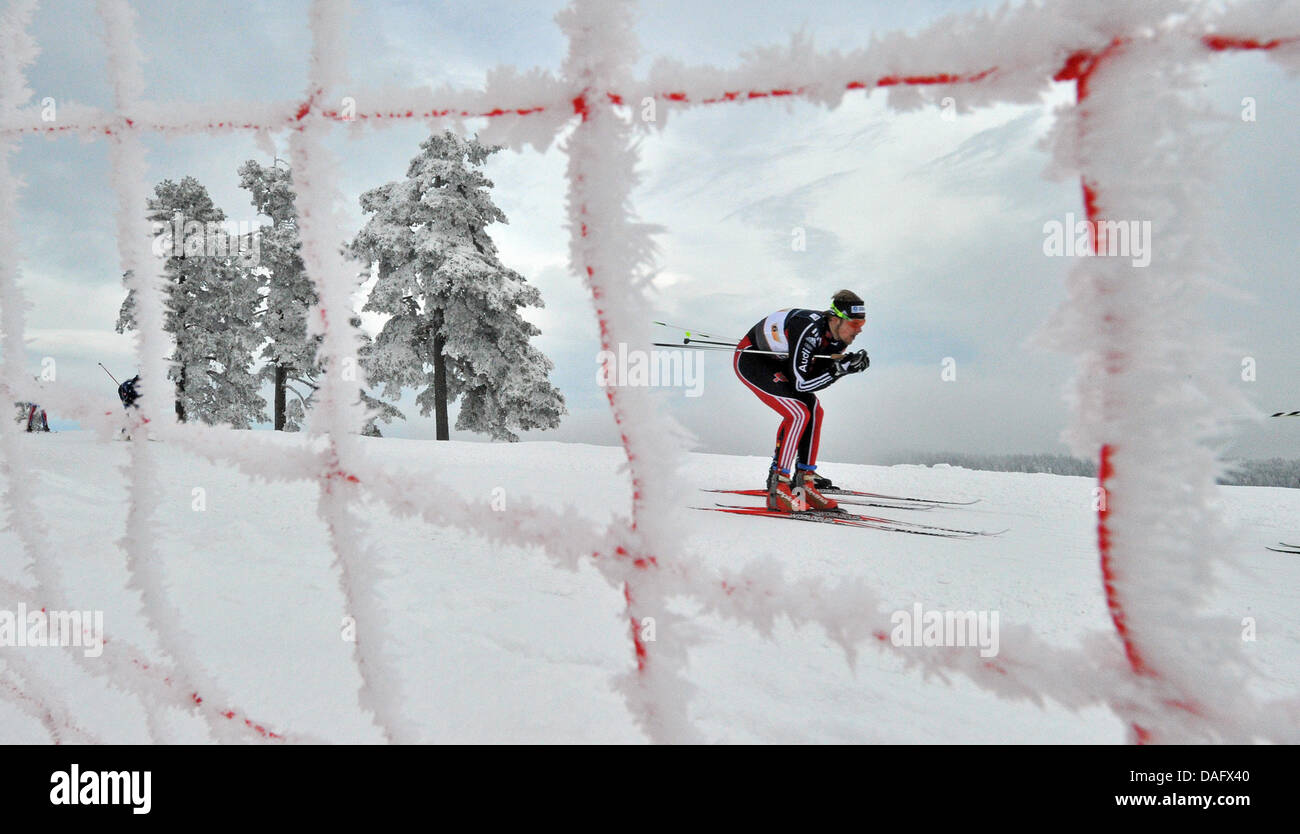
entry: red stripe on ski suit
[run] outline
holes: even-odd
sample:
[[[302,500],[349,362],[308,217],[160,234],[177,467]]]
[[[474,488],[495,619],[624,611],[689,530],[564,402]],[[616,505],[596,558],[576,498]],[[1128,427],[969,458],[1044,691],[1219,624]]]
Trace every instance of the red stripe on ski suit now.
[[[752,345],[747,335],[739,344],[733,359],[733,368],[738,378],[758,396],[760,400],[783,417],[777,436],[781,439],[781,452],[778,466],[784,473],[791,473],[805,432],[812,432],[809,457],[803,464],[815,468],[819,446],[821,425],[824,412],[819,402],[813,411],[800,400],[788,397],[781,397],[762,390],[745,377],[739,367],[741,352]]]

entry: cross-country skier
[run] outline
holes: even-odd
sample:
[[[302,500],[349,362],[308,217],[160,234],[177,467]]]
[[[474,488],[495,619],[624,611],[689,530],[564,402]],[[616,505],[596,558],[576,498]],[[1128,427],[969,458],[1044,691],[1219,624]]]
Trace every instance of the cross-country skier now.
[[[838,503],[818,491],[815,475],[823,412],[814,393],[845,375],[863,371],[870,365],[866,350],[845,353],[865,324],[865,304],[853,291],[841,290],[834,295],[829,310],[782,309],[757,322],[739,343],[734,360],[735,373],[754,394],[782,417],[772,467],[767,481],[768,508],[787,512],[835,509]]]
[[[35,403],[31,403],[28,418],[26,432],[50,432],[47,414],[45,410]]]
[[[48,420],[45,410],[35,403],[27,402],[14,403],[20,409],[19,423],[26,423],[26,432],[49,432]]]
[[[134,404],[140,395],[136,388],[141,376],[137,375],[118,386],[118,394],[125,408],[138,407]]]

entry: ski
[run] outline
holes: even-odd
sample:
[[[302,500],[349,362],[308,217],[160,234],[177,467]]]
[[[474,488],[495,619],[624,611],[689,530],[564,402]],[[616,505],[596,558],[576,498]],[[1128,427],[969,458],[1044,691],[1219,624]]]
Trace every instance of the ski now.
[[[980,531],[945,527],[882,517],[863,515],[840,510],[809,510],[792,514],[766,508],[742,507],[734,505],[717,504],[722,509],[739,510],[755,514],[772,514],[778,516],[801,516],[828,517],[832,519],[849,521],[864,524],[882,524],[910,529],[935,531],[966,536],[995,536],[1007,531]]]
[[[900,522],[886,523],[868,521],[850,514],[841,515],[833,512],[805,512],[793,514],[759,508],[720,505],[713,507],[695,507],[695,509],[741,515],[756,516],[807,522],[832,524],[841,526],[874,529],[886,531],[959,539],[971,538],[980,534],[973,531],[947,531],[939,529],[920,529],[909,526],[900,526]]]
[[[1284,542],[1279,542],[1277,546],[1295,549],[1300,549],[1300,544],[1296,544]]]
[[[838,503],[859,506],[877,507],[904,510],[930,510],[938,508],[940,504],[926,503],[917,503],[887,502],[882,500],[870,501],[846,500],[837,496]],[[713,493],[732,494],[759,497],[766,496],[765,490],[703,489],[703,491]]]
[[[1266,546],[1266,549],[1276,552],[1296,555],[1300,555],[1300,547],[1283,543],[1280,543],[1279,546]]]
[[[964,506],[978,503],[980,499],[975,499],[962,501],[909,497],[845,489],[837,486],[819,490],[824,494],[832,496],[846,495],[900,501],[939,505]]]
[[[819,490],[822,494],[835,497],[843,495],[937,506],[966,506],[978,503],[980,499],[961,501],[909,497],[851,490],[834,487]],[[755,496],[765,496],[767,491],[760,489],[734,490],[730,489],[707,490],[706,491]]]

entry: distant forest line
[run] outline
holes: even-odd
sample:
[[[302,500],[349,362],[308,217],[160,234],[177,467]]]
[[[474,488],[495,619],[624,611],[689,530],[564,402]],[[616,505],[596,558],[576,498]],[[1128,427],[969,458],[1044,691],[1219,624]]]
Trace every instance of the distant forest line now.
[[[956,453],[915,453],[879,462],[887,464],[915,464],[930,465],[943,464],[975,470],[1038,473],[1091,477],[1097,476],[1097,461],[1056,454],[979,455]],[[1300,459],[1270,458],[1230,461],[1230,472],[1218,479],[1219,484],[1245,486],[1268,486],[1300,489]]]

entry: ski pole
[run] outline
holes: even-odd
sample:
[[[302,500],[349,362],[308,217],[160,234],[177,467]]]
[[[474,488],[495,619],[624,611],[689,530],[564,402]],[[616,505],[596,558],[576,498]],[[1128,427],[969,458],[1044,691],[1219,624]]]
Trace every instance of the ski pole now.
[[[653,346],[660,347],[685,348],[695,350],[710,350],[725,351],[734,350],[735,348],[726,345],[718,346],[709,345],[701,346],[697,346],[693,344],[665,343],[653,343]]]
[[[679,345],[671,343],[653,343],[653,346],[660,347],[669,347],[678,348],[685,347],[689,349],[700,350],[704,350],[727,351],[735,353],[742,353],[764,354],[783,357],[789,356],[789,354],[784,352],[758,350],[750,348],[742,349],[730,349],[726,346],[720,347],[694,347],[690,345]],[[825,355],[818,354],[811,358],[817,358],[837,360],[842,358],[847,354]]]
[[[683,331],[688,339],[693,335],[702,336],[709,339],[720,338],[727,338],[725,337],[715,337],[710,334],[697,331],[693,331],[676,325],[661,321],[652,321],[653,324]]]
[[[726,348],[737,348],[739,344],[735,341],[720,342],[691,337],[696,335],[712,338],[724,338],[722,337],[712,337],[708,334],[696,332],[655,320],[653,324],[670,327],[684,331],[685,335],[682,346],[690,346],[695,344],[715,346]],[[781,356],[789,356],[786,353],[748,349],[743,352],[758,353],[764,353]],[[845,354],[835,355],[816,355],[812,358],[822,358],[837,359],[842,358]],[[655,346],[672,347],[679,347],[679,345],[667,343],[655,343]]]
[[[120,383],[116,379],[102,363],[97,363],[110,377],[114,382],[116,384],[120,387]]]

